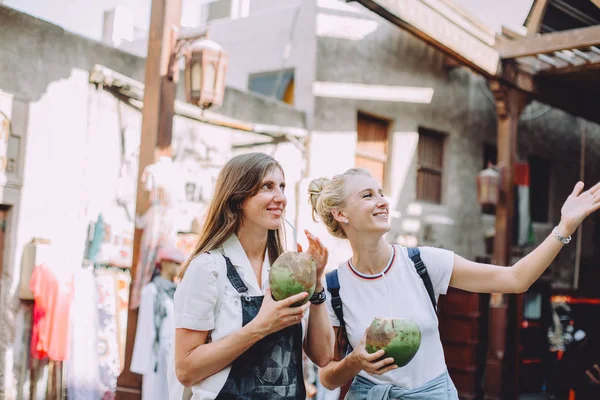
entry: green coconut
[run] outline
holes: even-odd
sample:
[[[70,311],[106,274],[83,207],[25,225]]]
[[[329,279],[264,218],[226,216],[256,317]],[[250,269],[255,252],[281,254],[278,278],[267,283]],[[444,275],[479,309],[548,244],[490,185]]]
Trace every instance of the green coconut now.
[[[300,252],[283,252],[272,265],[270,269],[269,280],[269,284],[273,298],[278,301],[303,292],[308,292],[308,297],[304,300],[293,304],[293,306],[299,306],[305,304],[314,293],[316,285],[316,262],[313,257],[306,253]]]
[[[421,333],[418,325],[414,320],[406,318],[397,319],[389,318],[375,318],[367,330],[366,345],[367,352],[371,354],[383,349],[385,353],[385,357],[392,357],[395,363],[398,367],[402,367],[408,364],[413,358],[419,349],[421,341]]]

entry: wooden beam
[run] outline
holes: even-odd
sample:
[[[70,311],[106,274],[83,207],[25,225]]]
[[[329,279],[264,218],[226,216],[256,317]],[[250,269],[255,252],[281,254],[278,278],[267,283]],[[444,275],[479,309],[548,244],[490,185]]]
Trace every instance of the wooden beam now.
[[[497,48],[502,59],[509,59],[535,55],[551,53],[563,50],[575,49],[592,46],[600,45],[600,26],[587,27],[569,30],[544,34],[533,37],[529,37],[500,43]]]
[[[503,63],[502,74],[497,78],[506,84],[529,94],[534,99],[562,110],[570,114],[595,122],[600,123],[600,113],[598,113],[596,97],[600,90],[597,86],[577,86],[558,80],[556,74],[547,74],[545,73],[534,76],[521,70],[514,60],[508,60]]]
[[[457,15],[455,19],[448,10],[439,10],[435,8],[433,3],[417,0],[356,0],[361,4],[380,16],[423,40],[443,53],[458,60],[465,65],[480,73],[490,77],[496,75],[499,69],[499,53],[492,47],[494,38],[488,37],[476,27]]]
[[[560,75],[576,73],[583,72],[591,72],[595,71],[600,70],[600,60],[599,62],[587,63],[581,63],[577,65],[573,65],[556,68],[549,69],[538,72],[537,76],[543,76]]]
[[[145,66],[145,84],[140,147],[139,156],[136,207],[136,216],[142,216],[150,206],[150,193],[144,190],[142,175],[146,167],[155,162],[160,153],[169,156],[171,143],[176,85],[175,81],[169,78],[169,63],[173,49],[174,39],[173,34],[179,30],[181,14],[181,0],[152,0],[150,24],[148,43],[148,53]],[[130,371],[130,365],[136,333],[138,314],[137,307],[128,311],[125,353],[125,365],[117,381],[116,400],[139,400],[141,396],[141,376]],[[130,305],[132,304],[133,284],[137,274],[137,266],[140,252],[143,230],[135,228],[131,272],[132,281],[129,297]]]
[[[514,209],[514,167],[517,151],[517,128],[520,116],[528,100],[527,95],[520,91],[496,80],[491,80],[490,87],[496,101],[497,121],[497,132],[498,164],[502,169],[502,176],[501,191],[496,211],[494,250],[493,263],[500,266],[511,266],[513,221]],[[494,293],[491,297],[490,304],[489,341],[486,359],[484,398],[488,400],[499,400],[504,398],[515,399],[516,388],[514,384],[514,379],[517,373],[517,364],[514,359],[504,359],[507,353],[508,320],[506,298],[502,294]]]
[[[533,36],[540,32],[541,25],[546,12],[549,0],[535,0],[534,2],[526,23],[527,32],[527,36]]]

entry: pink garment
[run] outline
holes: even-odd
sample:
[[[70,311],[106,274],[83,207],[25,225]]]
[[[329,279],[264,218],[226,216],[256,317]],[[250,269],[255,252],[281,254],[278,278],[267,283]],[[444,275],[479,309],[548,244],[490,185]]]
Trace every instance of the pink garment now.
[[[31,350],[32,357],[39,359],[48,358],[55,361],[63,361],[68,358],[69,329],[70,325],[69,321],[70,307],[74,292],[72,278],[63,281],[59,280],[51,269],[42,264],[35,267],[30,281],[30,288],[34,295],[34,305]]]

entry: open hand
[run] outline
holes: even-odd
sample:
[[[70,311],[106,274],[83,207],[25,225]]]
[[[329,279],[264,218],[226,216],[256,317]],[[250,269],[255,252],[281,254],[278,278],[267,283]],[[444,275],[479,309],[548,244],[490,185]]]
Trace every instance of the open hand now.
[[[394,364],[394,359],[390,357],[383,359],[381,358],[385,355],[385,351],[381,350],[371,354],[367,352],[365,347],[366,343],[366,331],[359,344],[350,354],[349,357],[352,357],[353,361],[358,365],[361,370],[373,375],[381,375],[387,372],[398,368],[398,366]]]
[[[307,230],[305,230],[305,233],[309,242],[309,246],[306,253],[311,255],[315,260],[317,264],[317,286],[319,286],[323,276],[328,259],[328,251],[327,247],[323,245],[321,241]],[[298,251],[301,252],[302,251],[302,247],[298,243]]]
[[[586,191],[583,191],[584,186],[584,182],[578,182],[575,186],[573,192],[569,196],[563,205],[561,211],[561,223],[562,227],[565,232],[559,232],[564,236],[571,235],[583,221],[588,216],[599,209],[600,209],[600,182]]]

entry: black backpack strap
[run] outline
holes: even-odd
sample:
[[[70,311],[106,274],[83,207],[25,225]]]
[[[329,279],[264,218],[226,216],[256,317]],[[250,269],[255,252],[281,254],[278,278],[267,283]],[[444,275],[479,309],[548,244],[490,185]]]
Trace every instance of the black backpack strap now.
[[[326,278],[327,288],[331,295],[331,301],[334,312],[340,323],[340,328],[345,328],[345,324],[343,316],[343,311],[341,298],[339,294],[340,286],[337,270],[333,270],[326,274]]]
[[[337,318],[340,323],[338,341],[341,347],[340,350],[341,354],[347,355],[352,351],[352,347],[348,341],[343,314],[342,300],[339,293],[340,289],[340,285],[337,270],[333,270],[326,274],[326,278],[327,288],[330,293],[332,307]]]
[[[437,312],[437,306],[433,286],[429,275],[426,267],[420,256],[420,250],[417,248],[407,248],[408,253],[409,257],[412,261],[417,272],[423,281],[429,296],[435,312]]]

